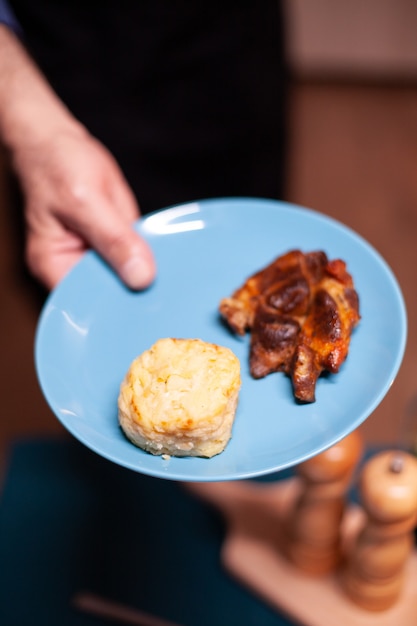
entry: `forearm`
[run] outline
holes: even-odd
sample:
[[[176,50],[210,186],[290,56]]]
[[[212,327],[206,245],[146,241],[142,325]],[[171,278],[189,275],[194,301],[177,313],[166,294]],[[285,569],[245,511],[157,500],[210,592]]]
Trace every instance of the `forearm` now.
[[[12,153],[22,145],[34,145],[43,141],[55,133],[67,129],[84,132],[83,127],[78,123],[52,89],[25,49],[19,39],[7,26],[0,24],[0,136],[3,142]]]

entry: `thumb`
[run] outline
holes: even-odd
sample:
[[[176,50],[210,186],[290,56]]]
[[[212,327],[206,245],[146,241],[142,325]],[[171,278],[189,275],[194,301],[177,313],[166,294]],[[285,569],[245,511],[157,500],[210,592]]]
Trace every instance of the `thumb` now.
[[[129,288],[136,290],[147,288],[155,278],[156,270],[154,258],[149,245],[134,231],[132,223],[125,222],[121,219],[115,219],[115,223],[111,224],[110,220],[100,227],[90,239],[92,247],[104,258]]]
[[[151,250],[147,243],[132,229],[127,230],[121,241],[114,244],[110,254],[109,252],[108,260],[125,284],[132,289],[137,290],[142,289],[150,285],[154,280],[156,273],[156,268],[154,258]],[[123,250],[118,250],[120,242]]]
[[[150,247],[147,243],[133,228],[134,219],[119,213],[111,203],[105,206],[101,202],[100,212],[94,211],[97,217],[94,221],[89,221],[87,228],[88,232],[83,233],[89,243],[115,271],[128,287],[135,290],[146,288],[154,280],[156,273],[156,267],[154,257]],[[97,210],[98,203],[94,206]]]

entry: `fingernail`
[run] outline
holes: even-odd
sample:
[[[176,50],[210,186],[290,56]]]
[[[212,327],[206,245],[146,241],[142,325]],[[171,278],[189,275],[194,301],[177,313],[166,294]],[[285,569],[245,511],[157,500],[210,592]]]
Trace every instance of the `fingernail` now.
[[[154,270],[151,264],[140,256],[133,256],[123,266],[120,271],[120,276],[127,286],[135,290],[147,287],[152,281],[154,277]]]

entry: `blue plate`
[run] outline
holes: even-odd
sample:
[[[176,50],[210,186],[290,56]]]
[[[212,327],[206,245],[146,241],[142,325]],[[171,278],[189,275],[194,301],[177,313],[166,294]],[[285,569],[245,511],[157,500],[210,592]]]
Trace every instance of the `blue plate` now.
[[[316,212],[285,203],[260,199],[235,198],[209,200],[177,206],[150,215],[136,223],[137,230],[151,243],[159,269],[157,281],[145,292],[133,293],[124,286],[96,253],[90,251],[49,296],[39,320],[35,346],[36,367],[41,387],[48,403],[62,424],[84,444],[104,457],[133,470],[157,477],[188,481],[215,481],[248,478],[270,473],[299,463],[331,446],[355,429],[372,413],[389,389],[401,364],[406,342],[406,313],[402,294],[390,269],[378,253],[363,239],[343,225]],[[360,299],[361,320],[352,337],[349,354],[339,373],[318,379],[315,404],[299,405],[294,401],[290,380],[283,374],[273,374],[261,380],[252,380],[248,368],[249,337],[237,338],[219,321],[218,304],[222,297],[230,295],[251,274],[293,247],[308,251],[322,249],[332,258],[344,258],[354,279]],[[117,401],[120,384],[132,360],[161,337],[198,338],[230,347],[241,360],[242,385],[232,438],[224,452],[211,459],[193,458],[163,458],[143,452],[127,440],[117,424]]]

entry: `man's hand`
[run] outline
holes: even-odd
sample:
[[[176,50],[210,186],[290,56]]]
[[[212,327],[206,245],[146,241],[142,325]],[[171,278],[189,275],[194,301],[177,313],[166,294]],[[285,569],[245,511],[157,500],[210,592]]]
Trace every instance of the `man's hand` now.
[[[26,256],[29,268],[42,283],[51,289],[70,270],[88,248],[93,248],[110,264],[125,283],[133,289],[141,289],[150,284],[156,272],[152,254],[146,242],[138,236],[132,228],[132,224],[139,216],[138,207],[131,191],[114,159],[102,145],[81,128],[60,131],[47,140],[15,150],[14,155],[14,166],[21,182],[26,200],[27,241]]]
[[[86,129],[76,120],[53,91],[16,36],[4,26],[0,24],[0,137],[9,151],[13,166],[20,180],[25,198],[25,212],[28,229],[26,257],[30,269],[48,288],[52,288],[80,258],[87,248],[92,247],[111,265],[125,283],[134,290],[148,286],[155,276],[155,264],[150,248],[132,228],[132,223],[139,215],[138,206],[117,164],[106,148],[90,135]]]

